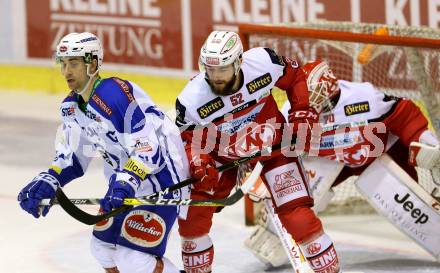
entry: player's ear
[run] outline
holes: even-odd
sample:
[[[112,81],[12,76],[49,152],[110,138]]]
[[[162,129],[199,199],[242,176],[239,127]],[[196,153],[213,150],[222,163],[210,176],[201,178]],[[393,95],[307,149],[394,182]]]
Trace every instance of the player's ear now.
[[[95,58],[93,58],[92,63],[91,69],[91,73],[93,73],[97,70],[98,66],[98,60]]]

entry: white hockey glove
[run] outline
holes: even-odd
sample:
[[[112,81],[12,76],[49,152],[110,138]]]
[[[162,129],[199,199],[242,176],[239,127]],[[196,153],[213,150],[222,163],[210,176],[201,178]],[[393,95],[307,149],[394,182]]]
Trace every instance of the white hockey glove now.
[[[433,182],[436,186],[432,185],[431,189],[428,190],[430,194],[437,198],[434,194],[439,192],[440,184],[440,145],[434,146],[425,144],[418,142],[411,142],[409,149],[409,164],[413,166],[429,170],[432,176]]]

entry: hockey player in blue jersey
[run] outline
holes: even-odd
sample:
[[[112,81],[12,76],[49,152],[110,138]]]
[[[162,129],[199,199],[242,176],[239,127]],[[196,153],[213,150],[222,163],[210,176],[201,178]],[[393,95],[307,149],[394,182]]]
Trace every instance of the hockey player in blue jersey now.
[[[100,41],[94,34],[86,33],[71,33],[62,38],[56,48],[56,57],[71,92],[62,103],[60,108],[63,121],[63,135],[56,148],[56,156],[50,167],[36,176],[18,195],[21,208],[36,217],[45,216],[51,207],[40,208],[39,204],[42,199],[55,198],[55,190],[84,175],[92,158],[98,153],[105,161],[104,172],[109,181],[107,193],[101,204],[101,210],[108,211],[122,205],[125,198],[152,194],[181,181],[188,177],[188,164],[179,131],[172,121],[158,109],[146,93],[134,83],[114,77],[103,79],[98,75],[103,61],[103,51]],[[179,271],[170,261],[163,257],[166,247],[169,233],[179,213],[183,214],[178,207],[138,206],[118,216],[95,225],[91,243],[92,254],[100,263],[107,273],[128,273],[134,272],[151,273],[155,272],[174,273]],[[174,199],[187,194],[186,190],[174,193]]]

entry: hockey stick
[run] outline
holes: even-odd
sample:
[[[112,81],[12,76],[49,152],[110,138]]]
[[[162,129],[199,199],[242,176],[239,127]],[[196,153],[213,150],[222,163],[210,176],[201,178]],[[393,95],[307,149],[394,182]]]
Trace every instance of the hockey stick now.
[[[128,205],[124,205],[110,212],[99,215],[92,215],[82,210],[75,205],[79,204],[99,204],[98,200],[77,199],[72,202],[64,193],[61,188],[58,188],[56,192],[56,199],[48,201],[46,200],[42,200],[41,206],[47,205],[58,204],[71,216],[81,222],[88,225],[92,225],[114,216],[131,208],[132,206]],[[218,168],[219,172],[220,172],[237,167],[241,164],[255,159],[262,156],[262,155],[269,154],[273,151],[279,150],[282,148],[290,148],[292,145],[287,145],[281,148],[282,142],[269,147],[267,147],[257,152],[250,156],[237,159],[223,165]],[[163,190],[147,197],[149,199],[158,197],[196,182],[197,180],[193,178],[190,178]]]
[[[313,272],[310,268],[305,261],[305,259],[300,250],[299,247],[293,239],[287,232],[284,228],[281,222],[275,212],[272,205],[271,200],[267,198],[263,200],[267,213],[275,228],[278,236],[281,242],[288,257],[290,263],[295,272],[296,273],[311,273]]]
[[[238,190],[228,197],[224,199],[206,199],[202,200],[190,199],[175,199],[163,198],[162,195],[156,197],[152,195],[144,197],[130,198],[124,199],[124,205],[130,206],[143,205],[168,206],[174,206],[178,205],[189,206],[228,206],[233,204],[240,200],[242,196],[248,192],[253,186],[258,179],[263,167],[262,163],[258,162],[255,166],[250,176],[246,180],[239,188]],[[102,199],[96,198],[79,198],[75,199],[68,199],[71,203],[79,205],[99,205],[101,200]],[[41,205],[49,205],[47,198]],[[59,204],[56,199],[51,204]]]
[[[101,221],[105,220],[131,208],[135,205],[144,205],[173,206],[179,205],[200,206],[229,206],[234,204],[242,198],[252,187],[257,180],[264,166],[258,161],[251,174],[241,186],[238,190],[228,197],[223,199],[208,199],[204,200],[184,199],[167,199],[162,197],[149,196],[142,198],[130,198],[124,199],[124,205],[108,213],[97,215],[91,215],[78,208],[75,204],[88,204],[92,205],[99,204],[100,199],[89,199],[85,198],[79,199],[69,199],[59,187],[57,190],[56,195],[56,199],[48,201],[48,199],[42,200],[41,205],[46,205],[59,204],[70,215],[77,220],[88,225],[93,225]]]

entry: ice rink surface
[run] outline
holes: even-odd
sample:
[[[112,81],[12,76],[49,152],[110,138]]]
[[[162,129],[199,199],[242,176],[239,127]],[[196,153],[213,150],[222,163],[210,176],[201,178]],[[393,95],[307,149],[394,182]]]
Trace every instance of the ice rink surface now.
[[[92,228],[82,224],[71,218],[58,207],[53,207],[47,217],[37,220],[20,209],[16,197],[20,189],[31,180],[39,172],[47,168],[54,154],[53,144],[56,130],[60,122],[58,106],[63,97],[57,96],[24,94],[0,92],[0,172],[1,176],[0,199],[0,273],[88,273],[103,272],[89,253],[89,242]],[[323,221],[327,231],[335,241],[344,270],[369,273],[402,272],[407,273],[436,272],[440,273],[440,265],[428,254],[381,217],[376,215],[354,216],[324,217]],[[241,201],[237,206],[225,208],[221,214],[216,215],[211,235],[214,241],[216,254],[214,272],[231,273],[266,272],[264,266],[245,249],[243,242],[251,233],[252,228],[244,226],[243,205]],[[65,190],[69,197],[99,197],[104,194],[106,185],[100,170],[101,160],[97,158],[83,178],[66,186]],[[170,239],[166,256],[180,267],[180,242],[175,226]],[[269,272],[293,272],[289,267],[283,267]],[[97,207],[87,207],[91,211],[97,211]]]

